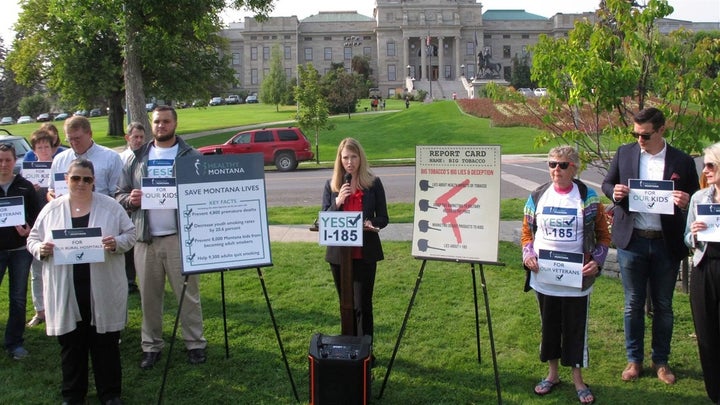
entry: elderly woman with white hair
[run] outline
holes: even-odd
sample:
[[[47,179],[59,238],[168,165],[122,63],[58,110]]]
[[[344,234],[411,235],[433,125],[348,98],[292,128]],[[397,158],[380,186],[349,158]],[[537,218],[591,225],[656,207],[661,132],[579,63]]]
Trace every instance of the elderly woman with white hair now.
[[[720,242],[707,240],[703,241],[698,240],[698,233],[708,229],[707,221],[712,215],[705,216],[702,220],[698,218],[698,205],[705,205],[699,210],[703,213],[712,214],[711,204],[720,204],[720,195],[717,190],[720,185],[720,143],[716,143],[704,149],[704,162],[702,173],[706,179],[707,186],[692,195],[688,208],[687,223],[685,233],[685,244],[693,249],[693,267],[690,279],[690,301],[706,392],[713,403],[720,403],[720,345],[720,315],[718,311],[720,307]]]
[[[580,164],[578,153],[573,147],[561,146],[552,149],[548,156],[550,181],[532,192],[525,206],[521,241],[524,267],[527,271],[525,291],[535,290],[540,310],[542,335],[540,350],[540,361],[549,363],[549,374],[535,386],[534,393],[541,396],[548,394],[560,383],[559,364],[572,368],[572,378],[580,404],[592,404],[595,398],[587,385],[583,381],[581,369],[588,366],[588,351],[587,342],[589,299],[594,280],[599,273],[607,255],[610,238],[604,209],[596,192],[575,178]],[[576,265],[582,266],[580,284],[568,283],[557,277],[543,277],[553,271],[542,258],[559,253],[564,257],[576,257]]]

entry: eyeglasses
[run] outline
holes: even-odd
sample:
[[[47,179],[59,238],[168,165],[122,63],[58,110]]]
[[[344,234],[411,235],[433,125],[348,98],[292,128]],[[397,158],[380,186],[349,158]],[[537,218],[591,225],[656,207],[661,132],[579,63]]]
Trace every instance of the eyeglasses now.
[[[715,171],[717,166],[716,165],[715,163],[709,162],[705,162],[704,164],[704,168],[711,171]]]
[[[650,132],[652,133],[644,134],[638,133],[633,131],[631,134],[636,139],[641,137],[644,140],[649,140],[651,137],[656,131]]]
[[[74,176],[69,176],[70,181],[74,183],[78,183],[78,182],[82,181],[87,184],[93,184],[94,182],[94,178],[90,176],[82,176],[72,175]]]
[[[569,162],[565,162],[549,161],[548,164],[549,168],[554,169],[558,166],[561,168],[559,169],[565,170],[573,163]]]

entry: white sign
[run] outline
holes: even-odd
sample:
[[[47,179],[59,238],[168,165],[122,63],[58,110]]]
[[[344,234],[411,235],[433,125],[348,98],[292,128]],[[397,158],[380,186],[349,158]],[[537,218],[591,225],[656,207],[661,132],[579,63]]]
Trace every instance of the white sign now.
[[[697,232],[697,241],[716,242],[720,242],[720,204],[697,204],[696,209],[696,220],[705,223],[708,227],[704,230]]]
[[[178,209],[176,178],[150,178],[146,177],[142,179],[142,185],[141,208],[145,210],[150,209]]]
[[[69,189],[68,190],[68,185],[65,179],[65,173],[54,173],[54,186],[55,198],[68,193]]]
[[[415,203],[412,253],[413,257],[470,262],[497,262],[500,218],[501,147],[496,145],[416,145]]]
[[[76,228],[57,230],[52,230],[54,248],[53,252],[55,264],[74,264],[104,262],[105,258],[105,254],[102,244],[102,232],[100,227],[93,228]]]
[[[630,189],[628,197],[629,199],[629,210],[633,212],[637,212],[659,214],[674,214],[674,204],[672,194],[674,187],[674,182],[671,180],[651,180],[629,179],[628,183]]]
[[[321,211],[318,216],[319,220],[319,244],[323,246],[363,246],[363,226],[364,220],[362,211]]]
[[[272,265],[267,218],[267,206],[265,196],[264,168],[261,154],[188,156],[178,158],[176,164],[178,199],[178,219],[182,258],[182,274],[186,274]]]
[[[24,225],[26,222],[25,216],[24,197],[20,196],[8,197],[0,198],[0,227],[7,227],[19,225]]]
[[[32,183],[45,188],[49,187],[49,180],[51,172],[51,166],[52,162],[24,161],[23,163],[22,176]]]
[[[539,270],[536,276],[536,280],[543,283],[559,285],[567,287],[582,288],[582,272],[584,257],[583,253],[574,253],[546,250],[540,249],[538,261]]]

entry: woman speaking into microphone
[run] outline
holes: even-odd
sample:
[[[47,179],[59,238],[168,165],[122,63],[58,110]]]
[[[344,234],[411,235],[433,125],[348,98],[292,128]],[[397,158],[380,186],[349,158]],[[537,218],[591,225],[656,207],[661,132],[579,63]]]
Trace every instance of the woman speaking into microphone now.
[[[378,230],[387,226],[389,220],[385,192],[380,179],[371,173],[364,150],[356,139],[346,138],[339,144],[332,178],[326,182],[323,194],[322,211],[362,211],[364,224],[363,247],[351,247],[353,283],[353,292],[354,336],[368,335],[373,338],[373,313],[372,300],[377,263],[384,258]],[[328,245],[325,258],[330,264],[336,288],[340,297],[340,279],[341,247]]]

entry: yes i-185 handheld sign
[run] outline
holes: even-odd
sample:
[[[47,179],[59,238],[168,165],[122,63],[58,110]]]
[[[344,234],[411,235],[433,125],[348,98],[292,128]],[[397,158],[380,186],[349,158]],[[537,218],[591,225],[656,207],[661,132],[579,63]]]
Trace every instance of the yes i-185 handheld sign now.
[[[323,246],[357,246],[359,247],[363,245],[363,213],[360,211],[321,211],[319,214],[319,244]]]

